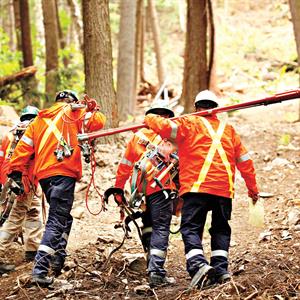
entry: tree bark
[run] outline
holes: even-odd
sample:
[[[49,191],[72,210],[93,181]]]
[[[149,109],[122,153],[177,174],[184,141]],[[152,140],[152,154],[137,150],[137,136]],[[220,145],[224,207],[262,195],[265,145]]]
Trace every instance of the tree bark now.
[[[33,64],[32,44],[31,39],[31,38],[30,17],[28,0],[20,0],[19,2],[20,8],[20,12],[21,32],[21,40],[23,59],[23,66],[25,67],[32,66]]]
[[[187,24],[185,48],[183,84],[183,89],[180,102],[185,106],[185,112],[190,112],[194,110],[194,99],[198,92],[208,88],[207,57],[207,10],[206,6],[207,2],[206,0],[188,0],[187,13]]]
[[[121,8],[120,27],[118,41],[119,39],[118,65],[117,76],[117,98],[120,120],[126,120],[128,116],[134,114],[136,93],[135,69],[136,29],[136,13],[137,5],[136,1],[128,0],[121,0]]]
[[[42,0],[43,16],[44,25],[45,33],[46,55],[46,97],[47,102],[52,103],[54,100],[57,91],[58,81],[58,40],[57,21],[55,5],[55,0]]]
[[[79,46],[82,51],[83,49],[83,33],[82,22],[80,14],[80,11],[77,2],[73,0],[67,0],[68,4],[70,8],[72,21],[75,27],[75,31],[78,41]]]
[[[108,0],[83,0],[82,3],[83,19],[84,53],[85,75],[85,88],[86,92],[89,96],[97,99],[100,103],[101,108],[107,118],[106,127],[110,128],[118,126],[118,111],[116,97],[113,85],[112,49],[110,25]],[[107,137],[104,141],[109,141],[115,138]]]
[[[158,77],[160,87],[164,82],[165,80],[165,72],[162,57],[160,43],[160,35],[158,21],[156,10],[154,5],[153,0],[148,0],[149,11],[150,15],[151,27],[153,36],[155,55],[156,55],[157,67]]]
[[[19,0],[14,0],[13,2],[14,14],[15,26],[15,30],[17,45],[17,49],[18,51],[22,51],[21,33],[21,26],[20,13],[20,9]],[[20,64],[21,65],[22,65],[21,61]]]
[[[209,81],[208,85],[210,90],[217,92],[217,84],[216,67],[216,63],[215,42],[216,36],[215,31],[214,18],[212,1],[208,0],[207,5],[208,3],[208,10],[209,30],[209,54],[208,75],[208,79]]]
[[[297,51],[298,68],[300,69],[300,2],[297,0],[289,0],[290,9],[291,13],[293,26],[294,30],[295,39]],[[298,110],[298,120],[300,120],[300,102],[298,102],[299,107]],[[300,76],[299,78],[299,86],[300,84]]]
[[[144,47],[145,25],[145,9],[143,0],[138,0],[137,9],[137,22],[136,29],[137,27],[136,34],[136,77],[137,85],[142,82],[145,82],[144,67]]]

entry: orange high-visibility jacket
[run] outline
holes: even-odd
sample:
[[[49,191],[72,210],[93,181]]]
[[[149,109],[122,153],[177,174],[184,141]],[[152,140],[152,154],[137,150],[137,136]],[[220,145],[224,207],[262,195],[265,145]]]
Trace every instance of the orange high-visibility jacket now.
[[[13,136],[10,132],[3,137],[2,143],[0,147],[0,183],[4,185],[7,179],[7,175],[9,171],[9,161],[7,158],[7,156],[9,152],[11,143],[14,137]]]
[[[98,130],[103,127],[106,119],[104,115],[100,112],[86,113],[85,109],[79,109],[72,111],[70,105],[63,102],[58,102],[48,109],[43,109],[28,127],[18,144],[10,161],[10,171],[17,170],[22,172],[24,164],[30,159],[31,155],[35,154],[34,175],[38,180],[54,176],[61,175],[76,178],[77,180],[81,178],[82,174],[81,151],[78,144],[77,136],[78,132]],[[58,161],[54,152],[58,147],[61,136],[74,150],[70,157],[64,157],[63,161]]]
[[[3,137],[2,143],[0,147],[0,182],[1,184],[5,184],[7,180],[7,175],[10,171],[10,160],[8,157],[14,138],[13,134],[10,131],[8,134]],[[34,181],[33,170],[34,162],[34,158],[32,157],[27,163],[27,164],[23,166],[23,183],[25,191],[25,193],[29,193],[32,187],[37,185],[37,181],[35,184]]]
[[[216,115],[211,115],[206,117],[192,116],[186,116],[174,121],[152,114],[148,114],[145,118],[145,124],[159,134],[164,138],[173,139],[178,145],[179,165],[180,195],[190,192],[208,193],[225,197],[233,198],[234,194],[234,186],[235,168],[237,167],[246,183],[248,190],[254,193],[258,193],[253,162],[233,127],[223,122],[219,121]]]
[[[128,144],[124,155],[118,167],[116,177],[115,187],[123,189],[126,182],[129,178],[132,180],[133,169],[136,162],[140,160],[143,155],[146,151],[145,139],[141,138],[140,133],[148,139],[150,143],[155,143],[162,140],[160,136],[151,130],[146,128],[143,128],[136,133],[135,133],[131,139]],[[161,182],[164,186],[164,189],[175,189],[175,184],[170,180],[170,176],[166,175]],[[156,185],[154,188],[150,186],[153,182],[153,179],[147,182],[145,195],[149,195],[153,193],[162,190]],[[142,191],[142,183],[139,187],[139,191]],[[138,177],[137,182],[138,184],[140,181],[140,177]],[[165,184],[168,179],[170,183]]]

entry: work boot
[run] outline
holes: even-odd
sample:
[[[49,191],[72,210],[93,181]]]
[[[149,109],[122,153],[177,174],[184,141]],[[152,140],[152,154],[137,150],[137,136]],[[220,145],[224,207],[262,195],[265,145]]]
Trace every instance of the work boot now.
[[[39,275],[32,275],[32,279],[31,281],[32,283],[42,287],[47,287],[52,284],[54,280],[53,277],[49,277],[45,275],[41,275],[43,274]]]
[[[28,262],[34,261],[35,257],[37,253],[37,251],[26,251],[25,254],[25,261]]]
[[[8,273],[12,271],[14,271],[15,267],[16,266],[12,264],[0,263],[0,274]]]
[[[64,266],[65,259],[62,256],[58,255],[54,255],[51,260],[51,268],[55,276],[56,277],[62,274],[62,272],[61,272]]]
[[[154,272],[151,272],[149,275],[149,286],[152,288],[156,288],[154,287],[169,285],[175,284],[175,279],[172,277],[166,277],[158,274]]]
[[[198,286],[200,289],[203,288],[203,285],[206,280],[210,280],[212,282],[214,281],[215,275],[215,269],[207,264],[204,264],[204,263],[200,265],[199,269],[192,278],[190,285],[190,288],[192,288],[196,286]]]
[[[231,277],[229,273],[225,273],[223,274],[218,277],[217,276],[217,281],[220,285],[221,284],[225,283],[231,280]]]

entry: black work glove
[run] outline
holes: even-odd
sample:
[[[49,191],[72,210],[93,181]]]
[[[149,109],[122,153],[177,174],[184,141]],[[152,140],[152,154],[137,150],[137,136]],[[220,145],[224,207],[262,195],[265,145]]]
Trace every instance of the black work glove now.
[[[122,204],[127,204],[127,202],[125,198],[123,189],[114,187],[112,187],[108,189],[104,192],[103,198],[106,203],[108,203],[108,199],[112,194],[114,197],[114,199],[118,206]]]
[[[0,194],[2,191],[2,184],[0,184]]]
[[[11,173],[7,175],[7,177],[12,179],[13,181],[10,187],[10,188],[16,195],[20,195],[24,193],[24,187],[22,181],[22,172],[18,171],[12,171]]]

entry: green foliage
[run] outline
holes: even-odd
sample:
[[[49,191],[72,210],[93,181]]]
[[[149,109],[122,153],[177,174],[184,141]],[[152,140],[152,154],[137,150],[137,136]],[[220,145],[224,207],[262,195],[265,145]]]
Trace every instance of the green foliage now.
[[[289,143],[290,145],[291,139],[291,135],[289,134],[285,134],[281,135],[279,142],[280,145],[287,146]]]
[[[7,35],[0,26],[0,62],[1,60],[0,76],[4,76],[9,75],[19,70],[19,62],[21,58],[21,53],[17,51],[17,52],[14,53],[9,47],[9,39]]]

